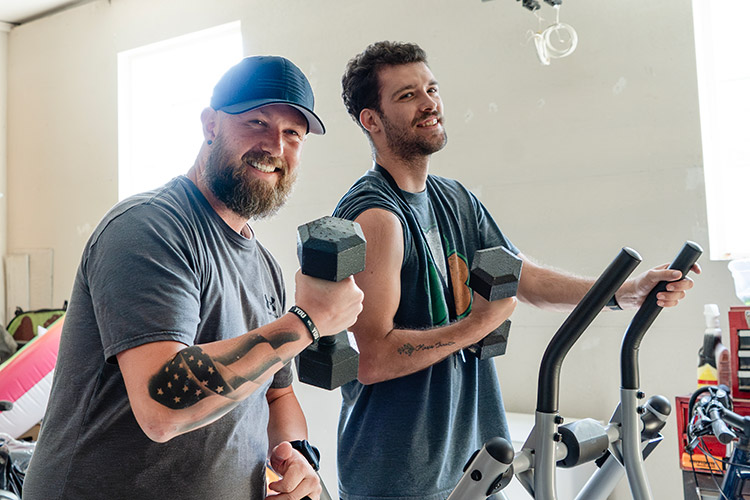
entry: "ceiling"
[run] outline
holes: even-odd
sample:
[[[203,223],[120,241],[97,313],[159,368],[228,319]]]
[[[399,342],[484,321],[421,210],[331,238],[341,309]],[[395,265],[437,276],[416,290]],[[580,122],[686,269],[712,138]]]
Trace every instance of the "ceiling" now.
[[[82,4],[92,0],[0,0],[0,22],[16,25],[25,23],[60,11],[78,4]]]

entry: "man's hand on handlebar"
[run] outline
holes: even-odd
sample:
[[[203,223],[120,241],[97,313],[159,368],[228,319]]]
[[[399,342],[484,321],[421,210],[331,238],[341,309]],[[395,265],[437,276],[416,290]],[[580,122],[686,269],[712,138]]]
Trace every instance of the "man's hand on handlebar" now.
[[[618,304],[624,309],[634,309],[640,307],[644,300],[655,286],[660,282],[665,281],[669,282],[666,291],[657,294],[657,305],[661,307],[674,307],[686,296],[686,292],[692,288],[695,283],[688,277],[683,277],[679,271],[667,269],[668,263],[649,270],[625,282],[615,295]],[[696,262],[690,270],[699,275],[702,269]]]
[[[270,459],[271,467],[283,478],[269,484],[269,488],[278,493],[269,495],[268,498],[277,498],[281,500],[295,500],[307,497],[315,500],[319,499],[322,489],[319,479],[314,470],[302,454],[292,448],[290,442],[282,442],[273,449]]]

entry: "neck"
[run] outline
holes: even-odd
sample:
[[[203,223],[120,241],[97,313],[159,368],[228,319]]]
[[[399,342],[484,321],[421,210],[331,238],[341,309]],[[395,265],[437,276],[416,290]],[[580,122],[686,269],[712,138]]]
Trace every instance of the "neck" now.
[[[202,174],[205,163],[205,157],[201,153],[194,164],[187,173],[186,177],[193,182],[222,220],[234,231],[248,238],[252,238],[253,236],[248,224],[248,220],[243,218],[231,210],[215,196],[204,180]]]
[[[426,181],[429,170],[429,164],[430,156],[424,156],[408,159],[398,158],[391,155],[385,155],[378,153],[375,158],[376,162],[387,170],[400,188],[405,191],[415,193],[423,191],[426,187]]]

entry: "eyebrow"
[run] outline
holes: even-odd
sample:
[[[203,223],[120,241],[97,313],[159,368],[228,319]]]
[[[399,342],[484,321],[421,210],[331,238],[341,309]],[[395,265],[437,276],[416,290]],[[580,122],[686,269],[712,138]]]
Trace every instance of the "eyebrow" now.
[[[271,114],[268,110],[261,107],[249,111],[254,111],[261,115],[265,119],[270,119]],[[309,124],[307,120],[302,113],[297,110],[299,112],[299,116],[303,119],[299,125],[301,128],[305,128],[307,130],[305,133],[309,130]],[[290,108],[295,109],[294,107],[290,106]],[[293,120],[287,119],[288,122]]]
[[[391,94],[392,99],[393,98],[397,96],[397,95],[406,90],[408,90],[416,87],[419,85],[413,84],[408,84],[399,88]],[[434,79],[429,82],[428,81],[428,86],[437,86],[438,82]]]

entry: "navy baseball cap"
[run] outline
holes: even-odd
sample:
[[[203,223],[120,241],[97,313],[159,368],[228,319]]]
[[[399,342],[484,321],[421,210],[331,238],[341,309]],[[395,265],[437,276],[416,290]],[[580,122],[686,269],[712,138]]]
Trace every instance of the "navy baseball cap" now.
[[[230,114],[238,114],[270,104],[287,104],[300,111],[307,120],[309,133],[324,134],[325,128],[321,120],[314,112],[314,95],[308,80],[299,68],[290,61],[282,57],[274,56],[251,56],[243,59],[224,74],[214,88],[210,104],[213,109]]]

